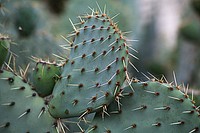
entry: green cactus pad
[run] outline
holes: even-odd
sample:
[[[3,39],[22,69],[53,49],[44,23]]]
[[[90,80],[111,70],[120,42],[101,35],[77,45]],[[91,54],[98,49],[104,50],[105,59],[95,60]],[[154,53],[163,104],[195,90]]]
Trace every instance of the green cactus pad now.
[[[194,11],[200,16],[200,0],[191,0],[191,5]]]
[[[1,68],[9,52],[10,44],[9,38],[8,37],[1,34],[0,35],[0,68]]]
[[[14,20],[16,31],[18,31],[19,36],[22,37],[28,37],[32,35],[35,31],[38,24],[37,22],[38,20],[38,16],[37,12],[32,5],[31,5],[27,3],[25,4],[23,4],[16,9],[15,13]]]
[[[35,68],[33,71],[32,78],[33,85],[35,88],[35,89],[39,95],[39,96],[44,97],[50,95],[52,92],[55,84],[61,73],[61,67],[55,63],[53,63],[42,61],[38,61]]]
[[[102,118],[102,114],[100,113],[96,115],[90,127],[86,132],[89,133],[148,133],[146,132],[153,133],[166,133],[164,132],[173,133],[195,133],[200,131],[200,121],[198,109],[196,108],[191,99],[189,99],[187,94],[181,92],[177,87],[171,86],[168,84],[151,81],[146,82],[140,82],[132,83],[132,87],[135,89],[135,93],[130,92],[130,87],[124,88],[123,93],[124,96],[120,102],[122,105],[120,111],[116,103],[112,103],[108,108],[108,112],[110,116],[105,116],[104,121]]]
[[[199,38],[200,30],[200,21],[196,19],[192,20],[184,25],[180,28],[180,34],[184,39],[188,40],[197,44],[200,44],[200,36]]]
[[[45,103],[42,98],[39,97],[31,88],[21,77],[17,76],[11,72],[10,72],[3,70],[0,73],[0,87],[1,85],[0,92],[0,132],[3,133],[55,133],[56,131],[56,123],[55,119],[51,117],[47,110]]]
[[[82,117],[84,115],[106,106],[112,101],[113,101],[120,87],[123,83],[126,78],[126,73],[128,57],[128,49],[126,44],[126,40],[123,36],[121,32],[118,28],[106,14],[100,14],[96,13],[94,14],[83,17],[83,20],[80,28],[78,29],[74,28],[75,30],[72,36],[74,35],[74,40],[72,45],[71,43],[71,52],[68,60],[64,67],[61,80],[59,80],[55,86],[53,93],[53,98],[50,103],[49,110],[52,116],[57,117],[65,118],[69,117],[78,116]]]

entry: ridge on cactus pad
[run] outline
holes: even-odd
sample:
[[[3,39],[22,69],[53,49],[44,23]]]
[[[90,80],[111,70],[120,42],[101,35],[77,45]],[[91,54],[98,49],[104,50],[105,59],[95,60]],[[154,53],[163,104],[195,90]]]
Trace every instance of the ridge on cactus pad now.
[[[1,68],[4,62],[5,61],[7,56],[9,52],[10,46],[10,42],[9,37],[8,37],[4,35],[0,34],[0,68]]]
[[[36,91],[39,95],[39,96],[44,97],[50,95],[52,92],[55,84],[61,73],[61,68],[58,64],[54,63],[47,62],[40,60],[40,61],[36,63],[36,66],[33,71],[32,76],[32,81]]]
[[[182,93],[177,87],[169,85],[169,84],[152,81],[146,82],[136,82],[131,84],[135,91],[134,94],[129,87],[124,88],[122,94],[124,96],[120,101],[121,105],[120,109],[116,102],[111,103],[108,108],[107,112],[109,116],[106,115],[104,119],[102,119],[102,113],[97,113],[89,129],[87,129],[86,133],[104,133],[102,132],[111,133],[147,133],[145,132],[154,133],[163,133],[167,132],[172,133],[195,133],[200,131],[200,121],[199,114],[198,110],[193,103],[186,93]]]
[[[30,85],[26,83],[26,81],[21,78],[22,77],[17,76],[13,73],[5,70],[1,70],[0,75],[0,86],[1,84],[0,93],[0,132],[3,133],[56,133],[56,120],[50,116],[50,115],[47,110],[46,105],[43,99],[41,98],[32,90]]]
[[[97,110],[106,108],[114,99],[123,83],[127,77],[126,77],[128,57],[128,48],[126,40],[117,26],[106,14],[98,14],[93,12],[92,15],[84,16],[81,19],[81,24],[80,28],[76,28],[72,22],[75,32],[68,36],[73,36],[74,40],[70,45],[71,52],[69,58],[64,65],[63,71],[61,75],[61,79],[57,82],[53,91],[53,98],[50,102],[49,109],[50,112],[53,117],[57,117],[64,118],[76,116],[82,117],[87,114]]]

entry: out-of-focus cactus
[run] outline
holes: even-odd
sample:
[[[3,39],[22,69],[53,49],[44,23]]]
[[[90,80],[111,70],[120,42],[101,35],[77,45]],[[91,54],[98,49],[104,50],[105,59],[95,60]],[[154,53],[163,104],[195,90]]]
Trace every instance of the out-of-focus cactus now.
[[[191,0],[191,5],[194,11],[200,16],[200,0]]]
[[[7,56],[9,52],[10,46],[10,41],[8,37],[4,35],[0,34],[0,68],[1,68],[3,64],[6,59]]]
[[[47,5],[52,13],[59,15],[60,14],[64,12],[65,11],[66,3],[68,0],[55,0],[57,1],[53,0],[46,0],[45,3],[46,1]]]
[[[22,37],[30,37],[36,30],[38,23],[37,25],[38,21],[37,23],[38,19],[38,15],[37,12],[32,6],[28,4],[29,5],[25,4],[20,5],[22,6],[17,7],[15,13],[14,18],[14,22],[16,30],[17,31],[18,31],[19,36]]]

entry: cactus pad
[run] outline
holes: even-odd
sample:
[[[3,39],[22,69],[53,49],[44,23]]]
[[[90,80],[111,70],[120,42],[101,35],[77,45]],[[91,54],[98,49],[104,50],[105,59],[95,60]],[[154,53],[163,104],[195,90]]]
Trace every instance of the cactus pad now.
[[[94,13],[94,14],[82,17],[81,26],[78,30],[73,24],[75,32],[70,36],[74,36],[74,40],[70,47],[71,51],[69,58],[63,69],[64,69],[60,79],[55,86],[53,93],[53,98],[50,103],[50,107],[49,110],[52,116],[64,118],[76,116],[84,116],[84,115],[106,106],[114,99],[120,87],[123,83],[126,78],[126,73],[128,57],[128,49],[126,45],[126,40],[117,26],[106,14],[102,14]]]
[[[1,84],[0,93],[0,132],[3,133],[12,133],[17,132],[22,133],[30,133],[34,132],[41,133],[52,133],[56,132],[56,123],[55,119],[51,117],[47,110],[45,103],[42,98],[39,97],[35,92],[31,90],[31,88],[21,77],[17,76],[11,72],[5,71],[6,70],[1,70],[0,75],[0,86]]]
[[[50,95],[52,92],[55,84],[57,80],[61,73],[61,67],[55,63],[52,63],[43,61],[39,61],[39,63],[38,61],[34,70],[33,69],[33,73],[32,77],[33,81],[32,81],[35,88],[35,89],[39,95],[39,96],[44,97]]]
[[[199,132],[200,122],[199,114],[198,110],[194,105],[192,100],[188,98],[187,94],[183,93],[176,87],[163,83],[149,81],[145,82],[132,83],[132,87],[135,89],[135,93],[130,92],[130,87],[126,87],[123,91],[124,98],[120,102],[122,105],[120,111],[115,103],[111,104],[108,108],[108,113],[111,115],[105,117],[103,121],[101,113],[97,114],[94,119],[90,128],[85,132],[92,133],[104,133],[102,132],[111,133],[139,133],[148,132],[153,133],[157,132],[162,133],[166,132],[173,133],[171,132],[182,133],[184,132],[191,133]]]

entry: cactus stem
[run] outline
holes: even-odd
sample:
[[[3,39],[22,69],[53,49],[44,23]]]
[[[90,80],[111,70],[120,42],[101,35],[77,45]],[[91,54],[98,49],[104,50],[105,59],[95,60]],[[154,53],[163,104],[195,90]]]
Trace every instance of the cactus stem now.
[[[179,122],[170,123],[170,125],[181,125],[185,123],[184,121],[177,121]]]
[[[32,110],[28,109],[17,118],[19,119],[26,115],[26,114],[30,113],[30,111]]]

